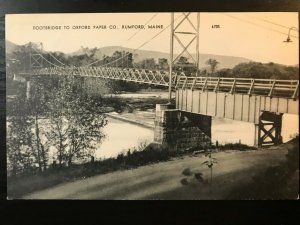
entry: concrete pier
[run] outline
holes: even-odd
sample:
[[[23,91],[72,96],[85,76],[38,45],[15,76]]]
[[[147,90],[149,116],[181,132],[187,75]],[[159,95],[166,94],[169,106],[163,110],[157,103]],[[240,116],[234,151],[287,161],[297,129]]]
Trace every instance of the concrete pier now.
[[[159,144],[166,145],[175,150],[182,150],[190,148],[199,147],[205,147],[210,146],[211,142],[211,117],[202,115],[185,112],[175,109],[175,105],[167,104],[157,104],[156,107],[155,125],[154,132],[154,142]]]

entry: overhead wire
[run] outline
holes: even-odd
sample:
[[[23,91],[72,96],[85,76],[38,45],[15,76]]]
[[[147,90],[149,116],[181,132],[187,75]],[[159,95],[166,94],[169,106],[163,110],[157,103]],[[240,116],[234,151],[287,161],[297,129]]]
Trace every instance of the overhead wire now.
[[[158,14],[158,13],[154,14],[144,25],[145,26],[155,18]],[[126,40],[128,42],[129,41],[141,31],[141,29],[136,32]],[[90,66],[99,62],[104,61],[104,59],[100,59],[98,60],[97,60],[87,65],[84,66]],[[125,55],[120,58],[116,59],[119,60],[117,59],[122,59],[129,55],[131,53],[129,53]],[[108,63],[104,65],[102,65],[100,66],[105,66],[105,65],[110,64],[116,61],[116,60],[113,61]],[[122,47],[121,45],[120,47]]]
[[[283,28],[290,29],[290,27],[276,23],[269,20],[268,20],[261,18],[256,17],[246,14],[247,17],[254,18],[254,19],[263,21],[271,24],[279,26]]]
[[[226,15],[227,16],[235,19],[238,20],[254,25],[270,30],[284,35],[287,35],[287,33],[282,32],[268,27],[264,26],[258,24],[244,19],[234,16],[230,15],[226,13],[222,13],[222,15]],[[296,38],[300,38],[299,37],[292,35],[289,36]]]
[[[144,25],[145,26],[155,18],[158,14],[158,13],[154,14]],[[131,40],[133,37],[141,31],[141,29],[140,29],[137,31],[131,36],[127,39],[127,41]]]

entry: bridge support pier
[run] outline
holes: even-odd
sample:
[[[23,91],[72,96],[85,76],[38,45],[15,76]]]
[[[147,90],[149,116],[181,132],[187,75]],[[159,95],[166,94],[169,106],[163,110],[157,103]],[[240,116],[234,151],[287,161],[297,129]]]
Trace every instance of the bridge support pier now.
[[[154,142],[160,144],[165,145],[175,150],[183,150],[191,148],[202,147],[207,147],[211,145],[211,117],[202,115],[189,113],[175,109],[175,105],[167,104],[157,104],[156,107],[155,125],[154,138]]]
[[[283,113],[278,113],[263,111],[259,118],[259,121],[256,128],[257,135],[256,133],[257,139],[257,145],[261,147],[266,146],[277,145],[282,143],[281,128],[282,130],[282,119]]]

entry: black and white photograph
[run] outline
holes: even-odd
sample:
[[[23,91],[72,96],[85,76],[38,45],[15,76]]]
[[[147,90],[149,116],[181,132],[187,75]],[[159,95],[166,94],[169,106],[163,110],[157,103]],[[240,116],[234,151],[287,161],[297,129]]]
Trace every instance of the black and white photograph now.
[[[5,14],[6,94],[6,151],[7,173],[7,199],[46,200],[224,200],[299,200],[299,12],[130,12],[108,13],[47,13]]]

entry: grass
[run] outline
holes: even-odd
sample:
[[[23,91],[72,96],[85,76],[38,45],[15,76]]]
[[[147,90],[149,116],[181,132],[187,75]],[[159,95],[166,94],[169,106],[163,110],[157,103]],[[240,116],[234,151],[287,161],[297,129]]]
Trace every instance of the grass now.
[[[265,171],[252,177],[252,181],[251,183],[232,191],[227,197],[229,199],[256,199],[260,200],[265,199],[274,199],[278,200],[287,199],[296,199],[299,195],[299,136],[288,142],[293,146],[288,149],[288,153],[286,156],[286,160],[277,166],[270,167]]]
[[[55,168],[50,167],[48,170],[37,174],[21,174],[16,177],[7,177],[8,198],[12,199],[19,198],[24,195],[36,191],[45,189],[65,182],[72,181],[119,170],[125,170],[139,167],[141,166],[170,160],[174,158],[192,154],[199,149],[190,149],[183,151],[178,151],[170,149],[166,146],[162,146],[154,143],[149,144],[148,147],[145,143],[141,143],[137,148],[129,149],[126,154],[120,153],[116,158],[112,158],[81,164],[73,165],[69,167]],[[233,144],[231,145],[228,144],[224,145],[219,145],[220,150],[234,149],[238,150],[253,149],[253,147],[239,144]],[[216,148],[213,145],[212,148]]]
[[[245,144],[239,143],[226,143],[226,144],[219,146],[219,150],[229,150],[227,149],[234,150],[238,150],[242,151],[247,150],[256,150],[257,148],[253,146],[249,146]]]

